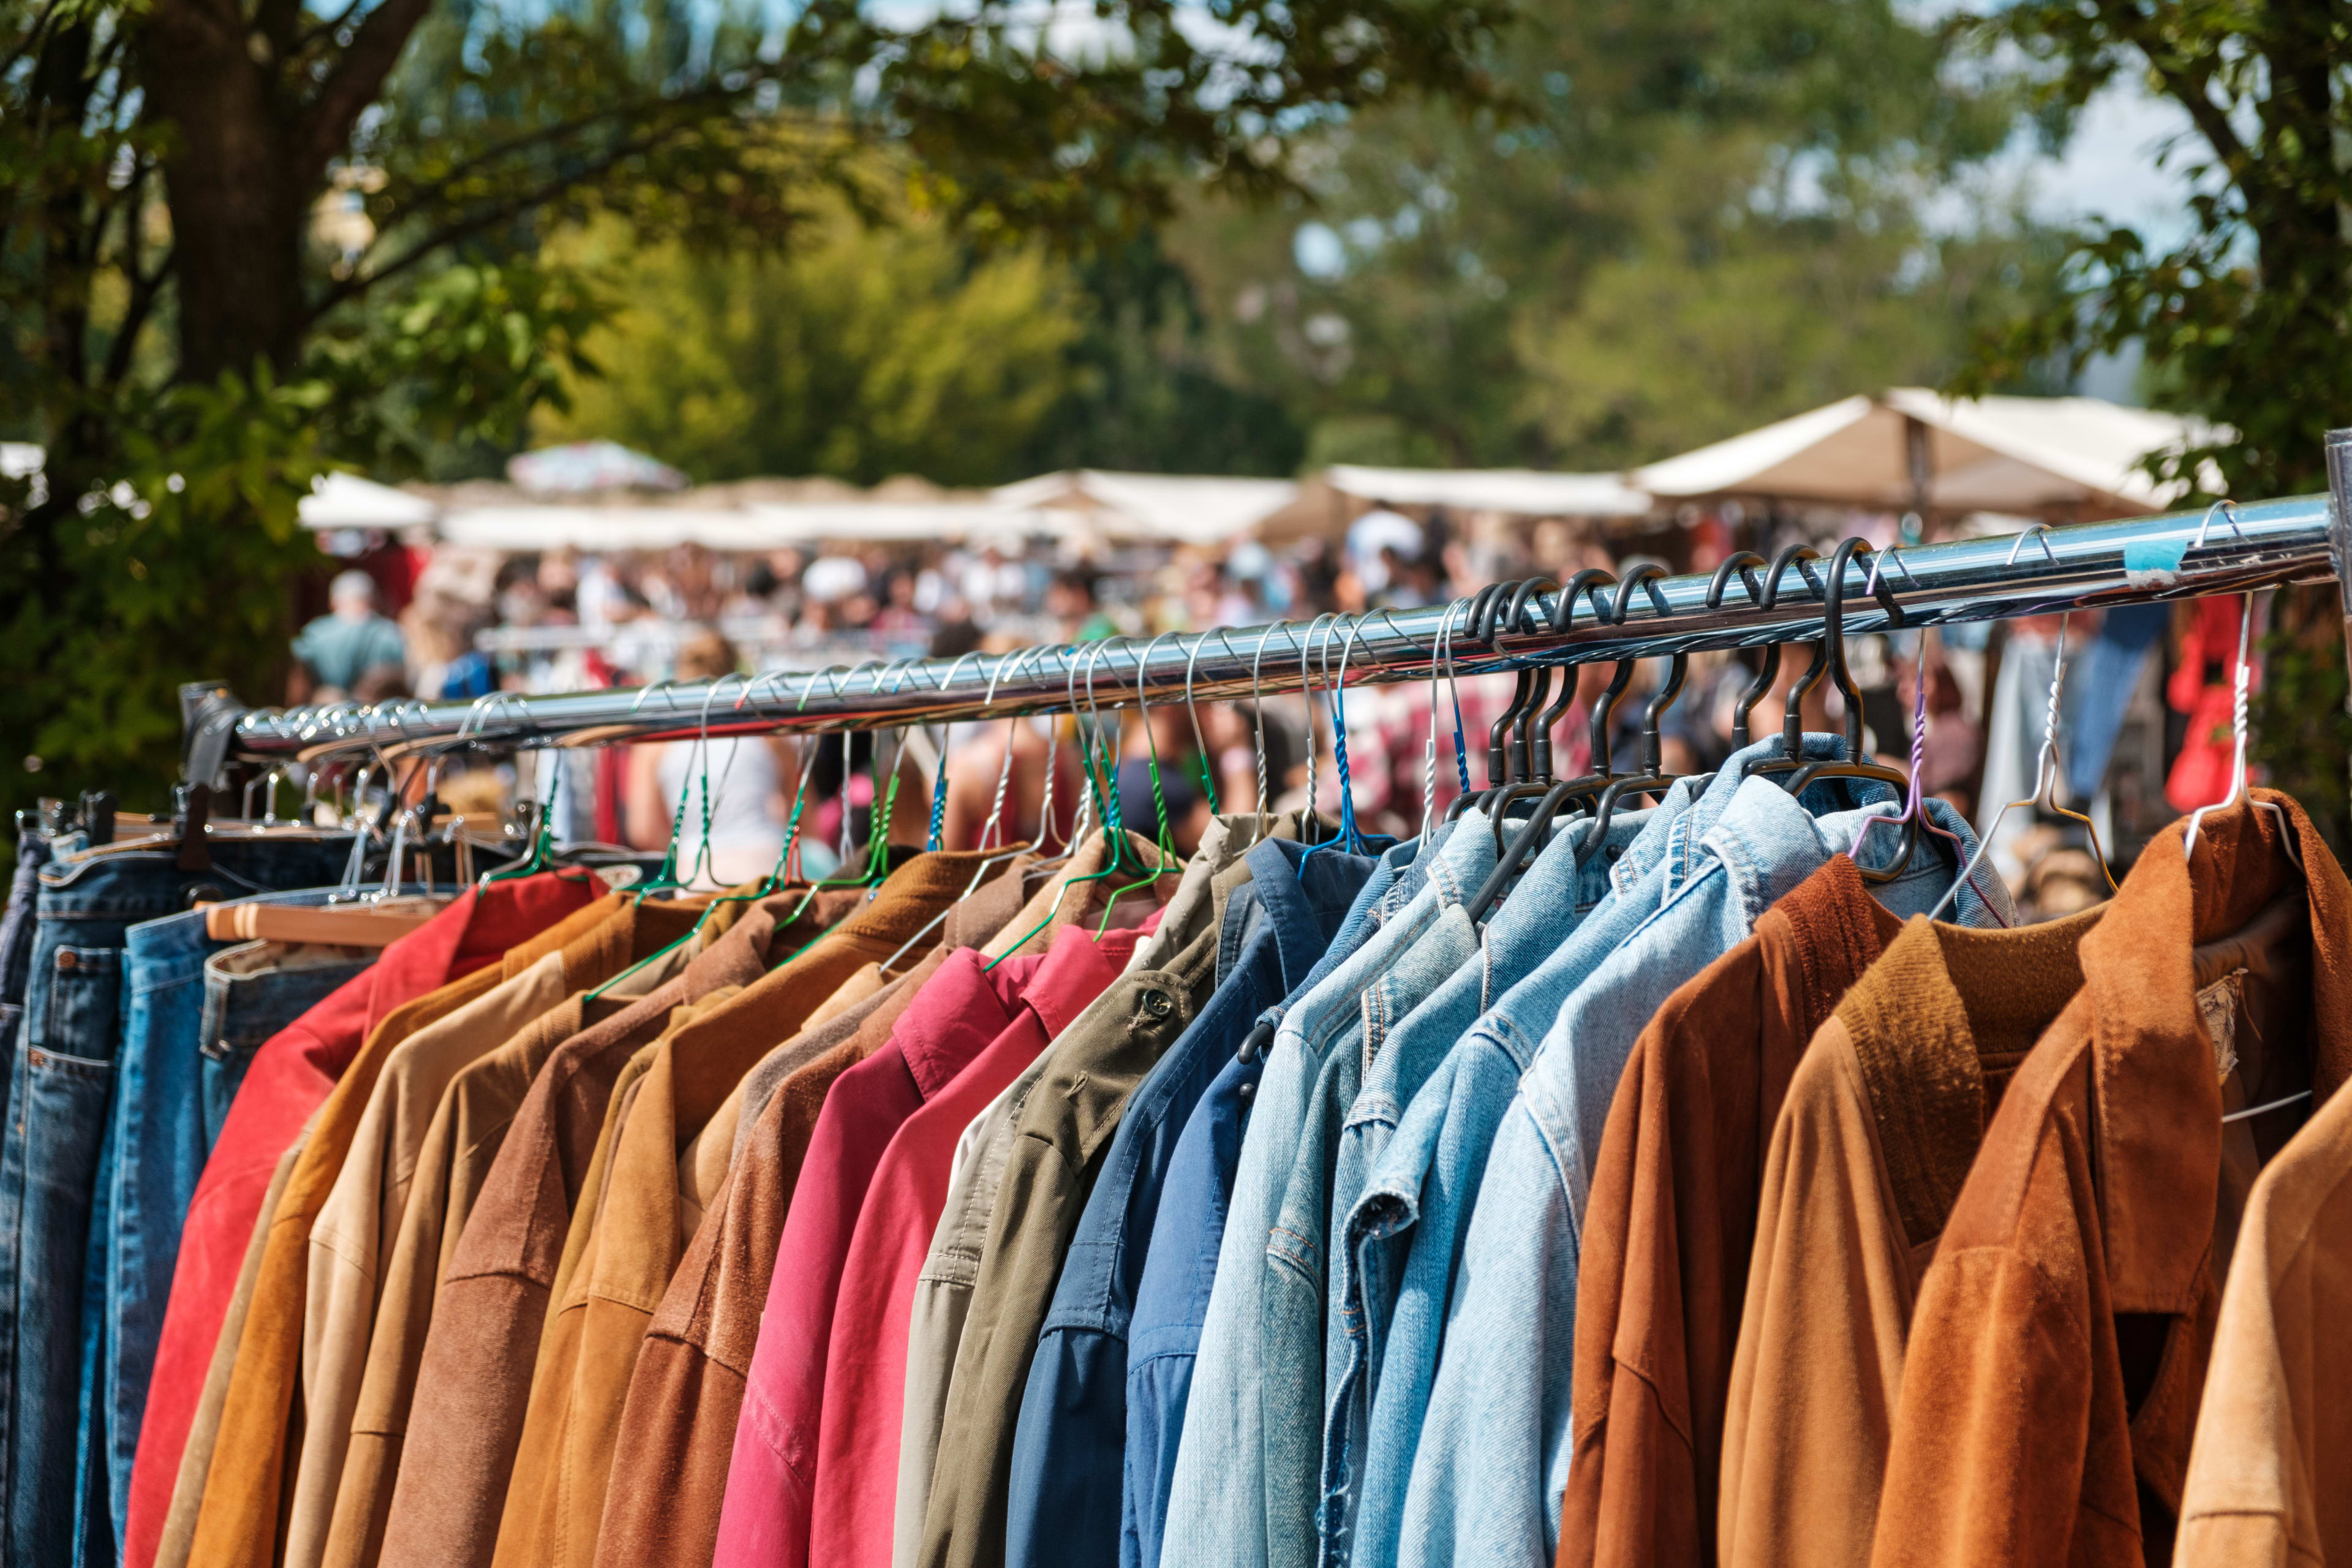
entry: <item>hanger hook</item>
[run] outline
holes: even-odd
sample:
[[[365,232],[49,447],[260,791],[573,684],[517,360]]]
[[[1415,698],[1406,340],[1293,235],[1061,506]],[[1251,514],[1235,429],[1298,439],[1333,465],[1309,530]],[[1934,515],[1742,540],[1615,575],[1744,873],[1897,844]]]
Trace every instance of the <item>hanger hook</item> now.
[[[1003,808],[1008,787],[1019,719],[1007,719],[1008,731],[1003,758],[992,802],[991,811],[979,835],[976,848],[986,850],[1002,820]],[[1034,646],[1019,650],[1010,658],[999,658],[992,667],[981,720],[983,724],[992,716],[998,682],[1011,669],[1016,669],[1039,650]]]
[[[1267,644],[1276,629],[1287,629],[1291,623],[1287,617],[1281,617],[1262,629],[1252,660],[1251,676],[1253,711],[1256,741],[1256,798],[1255,814],[1262,819],[1268,814],[1267,758],[1263,699],[1261,668]]]
[[[2204,547],[2213,516],[2220,513],[2228,524],[2233,535],[2242,541],[2245,537],[2240,525],[2235,506],[2231,500],[2225,498],[2215,501],[2209,507],[2200,522],[2198,532],[2190,546],[2194,549]]]
[[[1203,776],[1203,786],[1213,817],[1221,813],[1214,780],[1215,765],[1207,750],[1193,689],[1195,666],[1207,639],[1207,632],[1193,637],[1186,664],[1183,696],[1193,733]],[[1215,630],[1228,656],[1236,657],[1224,628],[1220,627]]]
[[[2050,529],[2048,523],[2037,521],[2032,524],[2014,539],[2005,563],[2006,567],[2014,568],[2022,547],[2029,542],[2039,542],[2046,560],[2053,566],[2059,563],[2048,539]],[[1872,582],[1876,583],[1876,574],[1874,569]]]

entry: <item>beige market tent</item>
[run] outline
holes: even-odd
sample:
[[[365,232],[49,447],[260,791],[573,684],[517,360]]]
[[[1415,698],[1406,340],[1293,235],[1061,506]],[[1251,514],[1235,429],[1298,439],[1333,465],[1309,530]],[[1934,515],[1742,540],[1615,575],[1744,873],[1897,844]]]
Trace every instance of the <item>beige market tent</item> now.
[[[1079,469],[1053,472],[995,489],[989,497],[999,507],[1019,510],[1035,510],[1060,525],[1046,531],[1115,542],[1148,542],[1212,545],[1248,537],[1260,522],[1294,501],[1299,485],[1285,479],[1164,475]]]
[[[1376,506],[1446,509],[1465,518],[1521,519],[1578,518],[1607,521],[1642,518],[1652,510],[1651,499],[1617,475],[1522,469],[1442,469],[1335,465],[1311,475],[1299,489],[1297,500],[1260,522],[1257,536],[1273,546],[1316,535],[1336,540],[1355,517]]]
[[[902,542],[971,540],[1015,544],[1027,532],[1049,531],[1051,520],[1042,513],[969,501],[915,502],[752,503],[741,506],[504,504],[451,508],[443,517],[437,532],[452,544],[511,552],[541,552],[566,546],[591,552],[622,550],[659,550],[688,542],[719,551],[755,551],[820,542]]]
[[[1664,501],[1737,497],[1897,510],[1916,507],[1949,513],[1986,511],[2062,520],[2128,516],[2160,510],[2179,497],[2183,486],[2157,484],[2137,466],[2149,452],[2210,440],[2214,427],[2192,419],[2084,397],[2042,398],[2000,396],[1956,401],[1924,388],[1894,388],[1878,396],[1858,395],[1630,472],[1627,482]]]
[[[1319,476],[1335,490],[1348,497],[1376,504],[1442,506],[1467,510],[1487,510],[1526,517],[1622,517],[1644,515],[1652,505],[1649,497],[1614,474],[1550,472],[1526,468],[1454,470],[1334,465]]]

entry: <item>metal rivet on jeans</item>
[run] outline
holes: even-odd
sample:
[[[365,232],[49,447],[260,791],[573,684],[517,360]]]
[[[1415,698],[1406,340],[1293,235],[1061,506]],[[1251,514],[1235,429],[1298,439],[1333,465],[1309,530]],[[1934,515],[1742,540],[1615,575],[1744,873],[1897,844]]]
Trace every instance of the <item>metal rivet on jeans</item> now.
[[[68,971],[76,969],[79,965],[79,955],[71,949],[59,949],[56,954],[55,963],[58,970]]]

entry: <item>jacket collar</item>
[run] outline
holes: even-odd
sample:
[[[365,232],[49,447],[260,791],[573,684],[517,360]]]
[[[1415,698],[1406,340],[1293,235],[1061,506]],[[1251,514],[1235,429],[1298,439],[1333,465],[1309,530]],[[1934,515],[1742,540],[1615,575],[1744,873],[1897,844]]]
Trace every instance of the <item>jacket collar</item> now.
[[[2083,949],[2092,930],[2110,918],[2105,906],[2063,920],[2011,930],[1981,931],[1912,917],[1837,1007],[1867,1090],[1885,1169],[1908,1244],[1916,1247],[1940,1236],[1977,1157],[1987,1120],[1986,1065],[2019,1061],[2083,987]],[[1860,893],[1861,880],[1848,858],[1834,860]],[[1856,921],[1846,925],[1849,942],[1861,936]]]
[[[2092,1070],[2090,1097],[2103,1247],[2117,1310],[2180,1311],[2191,1299],[2212,1239],[2209,1218],[2215,1209],[2222,1137],[2221,1087],[2214,1049],[2198,1005],[2191,953],[2196,946],[2242,929],[2297,879],[2284,847],[2290,839],[2305,872],[2311,926],[2315,1089],[2322,1100],[2344,1081],[2352,1064],[2352,979],[2344,961],[2352,899],[2346,878],[2299,804],[2274,790],[2255,789],[2252,797],[2277,805],[2286,819],[2249,805],[2204,816],[2195,847],[2184,855],[2185,822],[2168,828],[2144,850],[2083,950]]]

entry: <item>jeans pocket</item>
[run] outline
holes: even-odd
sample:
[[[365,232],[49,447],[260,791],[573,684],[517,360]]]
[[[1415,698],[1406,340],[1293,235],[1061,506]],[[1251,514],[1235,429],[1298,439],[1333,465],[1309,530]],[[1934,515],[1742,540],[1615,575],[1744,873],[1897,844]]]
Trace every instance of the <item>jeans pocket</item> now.
[[[55,950],[48,979],[48,1004],[39,1045],[61,1055],[98,1061],[110,1061],[116,1052],[120,1025],[121,952],[118,949],[61,946]]]

